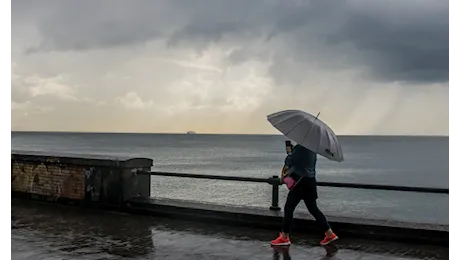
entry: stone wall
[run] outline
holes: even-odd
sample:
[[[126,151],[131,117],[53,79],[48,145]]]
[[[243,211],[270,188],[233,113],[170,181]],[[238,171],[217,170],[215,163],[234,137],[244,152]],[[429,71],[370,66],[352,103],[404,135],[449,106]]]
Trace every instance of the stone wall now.
[[[12,194],[22,194],[45,197],[49,200],[56,200],[65,199],[108,204],[119,204],[131,198],[138,197],[150,198],[150,176],[137,174],[138,170],[149,171],[152,165],[152,160],[144,158],[119,158],[103,156],[86,155],[54,154],[36,152],[12,151]]]

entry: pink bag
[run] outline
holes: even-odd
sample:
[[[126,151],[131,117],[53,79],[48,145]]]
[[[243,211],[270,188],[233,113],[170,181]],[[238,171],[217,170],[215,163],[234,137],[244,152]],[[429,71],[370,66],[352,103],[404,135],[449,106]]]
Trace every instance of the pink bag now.
[[[296,183],[296,181],[291,177],[285,177],[283,180],[285,185],[286,185],[289,190],[291,190],[295,187]]]

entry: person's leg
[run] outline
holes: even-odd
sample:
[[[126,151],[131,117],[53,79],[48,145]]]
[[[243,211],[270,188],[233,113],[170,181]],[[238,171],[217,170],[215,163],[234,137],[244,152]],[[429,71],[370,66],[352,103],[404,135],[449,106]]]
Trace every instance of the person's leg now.
[[[284,208],[284,214],[282,232],[284,238],[289,238],[289,235],[292,224],[293,218],[293,216],[295,209],[302,199],[299,193],[294,190],[293,190],[288,193],[288,194],[286,202]]]
[[[326,245],[333,241],[337,240],[338,236],[333,232],[326,218],[322,212],[319,209],[316,203],[316,201],[311,201],[309,202],[305,201],[308,210],[314,217],[321,229],[325,234],[325,238],[319,243],[322,245]]]
[[[332,232],[329,225],[327,220],[323,213],[321,212],[317,206],[316,201],[318,198],[316,179],[317,178],[305,178],[304,186],[302,197],[307,208],[311,215],[313,215],[316,220],[316,221],[320,227],[325,233],[332,234]]]
[[[329,224],[326,218],[322,212],[319,209],[315,200],[310,202],[305,201],[305,204],[307,208],[310,213],[315,219],[320,228],[324,233],[328,233],[332,234],[332,232]]]
[[[284,214],[282,232],[281,232],[279,237],[274,240],[270,241],[273,246],[277,246],[281,245],[283,246],[290,245],[290,241],[289,234],[291,228],[293,217],[294,210],[301,200],[301,194],[298,193],[300,192],[295,192],[295,190],[291,190],[288,194],[284,209]]]

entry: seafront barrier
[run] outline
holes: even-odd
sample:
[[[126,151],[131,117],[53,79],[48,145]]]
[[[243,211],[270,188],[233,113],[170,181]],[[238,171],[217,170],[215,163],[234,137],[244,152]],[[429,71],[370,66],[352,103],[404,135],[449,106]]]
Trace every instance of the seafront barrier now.
[[[55,154],[38,152],[12,151],[11,156],[12,197],[67,204],[128,212],[135,214],[146,214],[158,217],[177,218],[190,220],[222,222],[226,224],[265,228],[277,230],[282,220],[282,212],[278,204],[278,191],[280,184],[279,177],[261,178],[157,172],[152,171],[153,160],[146,158],[125,158],[91,155]],[[158,175],[171,177],[213,179],[225,181],[243,181],[269,184],[272,188],[272,203],[266,208],[241,207],[175,200],[150,198],[151,179]],[[333,216],[328,218],[335,229],[342,237],[353,237],[448,246],[448,225],[404,222],[391,220],[379,220]],[[448,194],[448,189],[343,183],[332,183],[320,182],[318,186],[367,189],[393,190],[411,192],[440,193]],[[294,229],[298,231],[318,232],[313,220],[308,214],[298,213],[295,217]]]
[[[132,198],[143,197],[150,198],[150,176],[138,175],[137,171],[149,171],[152,165],[152,159],[140,158],[121,158],[90,155],[54,154],[34,152],[12,152],[11,156],[12,190],[14,196],[27,197],[33,199],[41,199],[49,201],[66,201],[83,205],[102,205],[119,207]]]

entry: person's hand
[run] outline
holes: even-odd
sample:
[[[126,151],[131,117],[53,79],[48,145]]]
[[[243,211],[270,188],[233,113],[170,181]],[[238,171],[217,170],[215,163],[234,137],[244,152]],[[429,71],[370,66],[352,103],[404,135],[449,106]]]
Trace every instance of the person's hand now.
[[[285,171],[285,167],[283,166],[281,170],[280,179],[282,183],[283,180]]]
[[[281,169],[280,183],[282,184],[284,181],[285,173],[288,168],[287,166],[283,166],[282,171]]]

